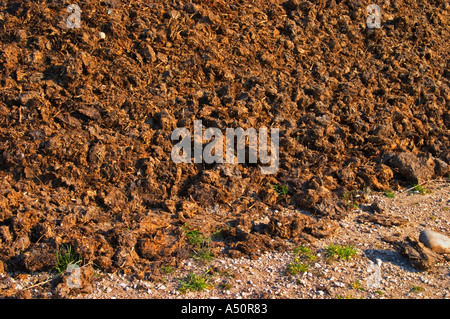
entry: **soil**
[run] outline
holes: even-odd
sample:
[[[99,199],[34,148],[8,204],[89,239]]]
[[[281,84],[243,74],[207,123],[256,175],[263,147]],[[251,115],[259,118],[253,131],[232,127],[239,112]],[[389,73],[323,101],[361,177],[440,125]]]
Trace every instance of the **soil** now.
[[[368,204],[372,192],[397,191],[433,180],[445,181],[449,178],[450,144],[449,2],[445,1],[385,1],[380,4],[383,25],[378,29],[366,28],[368,0],[339,1],[236,1],[79,1],[81,28],[67,27],[69,1],[4,1],[0,3],[0,272],[2,276],[0,295],[22,297],[47,296],[38,287],[48,287],[50,296],[68,297],[76,293],[91,293],[97,274],[121,274],[148,281],[163,267],[183,268],[196,248],[186,235],[194,231],[211,240],[211,251],[216,260],[251,260],[264,265],[264,256],[288,256],[292,245],[322,243],[341,237],[357,208]],[[176,164],[171,160],[172,131],[179,126],[193,131],[194,120],[202,120],[203,126],[219,128],[280,128],[279,169],[275,175],[261,174],[259,164]],[[56,254],[63,245],[70,245],[82,259],[83,290],[75,292],[65,286],[63,278],[23,291],[10,284],[16,274],[49,278],[56,267]],[[396,219],[376,215],[377,203],[369,213],[361,214],[361,225],[383,224],[388,230],[403,226],[406,212],[398,212]],[[412,243],[420,226],[411,214],[413,238],[385,238],[384,243],[407,255],[406,243]],[[448,189],[439,191],[444,216],[436,228],[448,236]],[[435,262],[413,264],[430,269],[443,262],[439,257],[429,257]],[[355,224],[354,241],[366,238],[364,229]]]

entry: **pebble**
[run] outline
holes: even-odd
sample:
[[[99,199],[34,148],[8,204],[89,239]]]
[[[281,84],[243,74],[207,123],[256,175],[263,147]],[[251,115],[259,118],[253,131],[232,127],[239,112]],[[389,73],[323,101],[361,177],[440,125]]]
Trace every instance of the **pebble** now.
[[[98,34],[99,38],[104,40],[106,38],[106,34],[103,32],[99,32]]]
[[[121,288],[126,288],[127,287],[127,283],[119,283],[119,286],[123,287]]]
[[[438,253],[442,254],[446,254],[450,253],[450,238],[440,233],[427,229],[423,231],[422,231],[419,236],[419,241],[422,242],[425,246]]]

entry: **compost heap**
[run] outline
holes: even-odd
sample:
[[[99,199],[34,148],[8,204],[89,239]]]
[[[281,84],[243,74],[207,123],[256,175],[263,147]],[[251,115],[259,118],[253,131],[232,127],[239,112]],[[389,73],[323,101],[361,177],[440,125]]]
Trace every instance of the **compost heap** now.
[[[285,241],[312,240],[329,235],[338,225],[337,221],[363,201],[367,192],[392,190],[438,178],[448,178],[450,113],[449,2],[439,1],[394,0],[381,2],[381,28],[367,28],[369,1],[358,0],[278,1],[223,0],[201,1],[77,1],[81,11],[79,28],[67,25],[69,1],[5,1],[0,3],[0,262],[7,271],[36,272],[54,270],[57,250],[63,245],[70,245],[83,261],[105,271],[145,272],[162,263],[173,264],[208,244],[213,254],[256,256],[267,249],[282,249]],[[173,129],[184,127],[192,131],[194,120],[201,120],[204,128],[279,128],[279,166],[276,174],[262,174],[259,164],[175,163],[171,158]],[[186,236],[197,233],[207,239],[199,246]]]

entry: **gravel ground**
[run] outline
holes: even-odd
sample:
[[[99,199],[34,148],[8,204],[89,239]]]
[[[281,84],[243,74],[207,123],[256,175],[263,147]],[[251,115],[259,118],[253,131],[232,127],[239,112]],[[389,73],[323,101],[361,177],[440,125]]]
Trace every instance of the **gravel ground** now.
[[[386,227],[373,222],[361,221],[361,216],[367,213],[360,209],[356,209],[340,222],[341,226],[334,236],[316,241],[310,248],[316,259],[307,261],[293,250],[282,252],[263,252],[257,259],[241,258],[216,258],[204,264],[192,259],[183,260],[179,269],[167,269],[165,274],[152,280],[140,279],[134,276],[117,273],[95,273],[95,281],[90,292],[74,295],[73,298],[115,298],[119,299],[138,298],[231,298],[235,299],[266,298],[396,298],[450,298],[450,270],[448,261],[436,265],[430,271],[421,271],[416,269],[393,248],[392,244],[383,240],[385,236],[396,235],[418,237],[421,230],[428,228],[446,235],[450,235],[450,186],[446,183],[435,182],[425,186],[431,193],[423,195],[409,191],[400,192],[393,198],[388,198],[381,194],[369,194],[369,204],[377,200],[386,213],[393,217],[398,216],[408,219],[406,225]],[[0,274],[4,286],[7,279],[11,288],[29,292],[30,297],[51,298],[56,296],[54,290],[45,289],[46,284],[38,285],[49,279],[47,272],[34,275],[20,274]],[[326,249],[330,244],[345,246],[349,244],[356,248],[356,254],[348,260],[328,257]],[[182,290],[183,282],[191,273],[206,280],[207,287],[201,291]],[[288,271],[288,265],[297,261],[310,264],[306,271],[292,275]]]

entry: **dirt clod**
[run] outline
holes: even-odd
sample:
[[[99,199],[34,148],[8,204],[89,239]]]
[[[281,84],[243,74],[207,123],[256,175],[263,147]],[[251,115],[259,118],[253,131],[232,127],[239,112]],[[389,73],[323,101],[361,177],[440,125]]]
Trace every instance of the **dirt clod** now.
[[[401,254],[410,261],[412,265],[418,269],[423,270],[428,270],[433,268],[436,263],[444,261],[444,258],[440,255],[434,252],[430,249],[426,247],[416,239],[408,237],[402,241],[397,244],[398,249]]]

